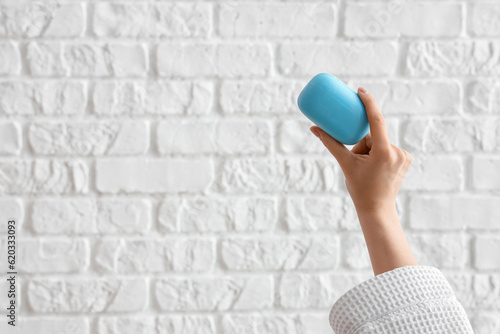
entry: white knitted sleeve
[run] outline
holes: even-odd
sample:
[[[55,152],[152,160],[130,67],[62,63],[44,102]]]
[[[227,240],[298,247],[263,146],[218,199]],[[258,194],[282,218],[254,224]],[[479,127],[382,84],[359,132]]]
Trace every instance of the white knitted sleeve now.
[[[452,288],[441,271],[435,267],[420,265],[415,265],[397,268],[373,277],[357,285],[346,292],[336,301],[331,310],[329,320],[335,334],[397,333],[426,333],[473,334],[473,330],[463,307],[457,299]]]

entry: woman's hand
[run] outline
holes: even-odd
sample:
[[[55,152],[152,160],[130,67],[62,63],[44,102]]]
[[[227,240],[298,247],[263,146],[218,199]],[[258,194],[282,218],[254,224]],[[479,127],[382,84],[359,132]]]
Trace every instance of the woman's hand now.
[[[346,186],[358,213],[370,213],[385,212],[394,208],[397,195],[405,175],[413,160],[412,154],[390,143],[384,118],[373,96],[362,88],[358,88],[358,95],[364,104],[370,126],[370,132],[349,151],[343,144],[334,139],[320,128],[314,125],[309,129],[318,137],[337,160],[344,174]]]
[[[345,176],[347,188],[356,208],[366,242],[375,276],[401,266],[418,265],[403,232],[395,206],[396,198],[405,175],[413,160],[411,154],[391,144],[389,140],[385,121],[374,97],[363,89],[359,88],[358,93],[365,106],[371,132],[350,150],[316,126],[311,127],[311,131],[320,138],[323,143],[334,156],[338,162]]]

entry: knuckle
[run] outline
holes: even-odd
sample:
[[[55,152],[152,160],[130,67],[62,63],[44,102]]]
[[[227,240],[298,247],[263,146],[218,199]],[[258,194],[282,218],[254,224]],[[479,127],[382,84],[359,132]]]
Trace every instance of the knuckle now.
[[[391,143],[391,145],[393,149],[397,154],[399,156],[404,155],[404,153],[402,149],[395,145]]]
[[[400,150],[404,153],[405,162],[406,161],[407,161],[411,162],[413,158],[411,154],[407,151],[403,149]]]
[[[373,115],[372,120],[374,123],[382,124],[380,125],[385,125],[385,120],[381,113],[376,113],[377,114]]]
[[[406,159],[406,154],[403,150],[399,149],[398,148],[397,153],[399,161],[404,162]]]
[[[395,156],[393,154],[394,150],[392,150],[390,146],[386,146],[385,145],[381,146],[378,146],[377,149],[379,155],[386,158],[391,158]]]
[[[412,163],[413,161],[413,157],[411,153],[407,152],[409,162]]]
[[[393,158],[395,163],[397,164],[401,164],[407,160],[407,156],[405,151],[396,146],[392,144],[391,143],[393,150],[392,148],[393,154]]]

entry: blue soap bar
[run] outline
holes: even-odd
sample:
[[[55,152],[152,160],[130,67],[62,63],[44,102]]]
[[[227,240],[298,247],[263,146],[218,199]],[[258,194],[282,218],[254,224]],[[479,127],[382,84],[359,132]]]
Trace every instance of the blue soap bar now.
[[[352,145],[358,142],[365,137],[369,130],[369,124],[364,105],[357,93],[336,77],[327,73],[320,73],[313,77],[301,92],[298,98],[298,106],[302,113],[323,130],[335,139],[340,142],[347,145]]]

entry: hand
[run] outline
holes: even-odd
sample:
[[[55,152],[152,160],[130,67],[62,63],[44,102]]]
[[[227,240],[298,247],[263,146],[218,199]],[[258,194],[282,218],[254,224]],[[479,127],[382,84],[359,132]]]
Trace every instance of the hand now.
[[[314,125],[309,129],[319,138],[339,163],[345,177],[346,186],[358,213],[370,213],[385,212],[394,208],[397,195],[405,175],[413,160],[412,154],[390,143],[385,120],[373,96],[362,88],[358,88],[358,95],[364,104],[370,126],[370,132],[349,151],[343,144],[334,139],[320,128]]]

